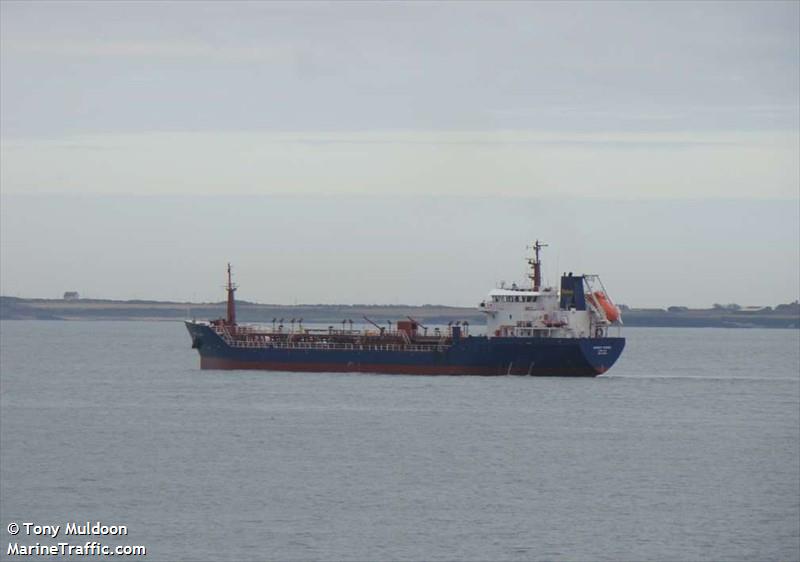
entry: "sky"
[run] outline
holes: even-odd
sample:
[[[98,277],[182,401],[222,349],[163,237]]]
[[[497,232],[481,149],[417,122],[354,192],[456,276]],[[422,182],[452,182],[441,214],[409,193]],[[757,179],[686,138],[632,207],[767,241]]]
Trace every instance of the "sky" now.
[[[424,3],[134,2],[4,2],[0,2],[0,294],[54,298],[71,289],[96,298],[219,300],[223,264],[233,261],[242,299],[278,303],[355,302],[474,305],[500,280],[522,280],[526,247],[534,237],[549,241],[545,264],[553,281],[560,269],[600,273],[615,301],[636,306],[709,306],[716,301],[772,305],[798,299],[800,285],[800,3],[794,2],[428,2]]]

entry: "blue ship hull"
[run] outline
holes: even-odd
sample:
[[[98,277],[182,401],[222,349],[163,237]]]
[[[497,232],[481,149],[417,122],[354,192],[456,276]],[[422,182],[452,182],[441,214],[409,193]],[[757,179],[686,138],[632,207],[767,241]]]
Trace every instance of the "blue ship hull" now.
[[[470,336],[456,339],[441,348],[421,351],[398,349],[389,350],[363,349],[353,346],[349,349],[271,347],[267,345],[255,347],[235,347],[228,344],[207,324],[186,322],[186,326],[200,355],[202,369],[242,369],[307,372],[353,372],[438,375],[473,375],[596,376],[606,372],[620,356],[626,339],[619,337],[585,338],[536,338]]]

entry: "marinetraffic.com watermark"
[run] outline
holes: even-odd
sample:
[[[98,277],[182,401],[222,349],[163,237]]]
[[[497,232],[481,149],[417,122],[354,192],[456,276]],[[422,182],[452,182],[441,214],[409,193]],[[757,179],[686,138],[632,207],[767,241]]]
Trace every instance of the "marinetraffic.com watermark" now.
[[[7,545],[6,556],[41,556],[45,555],[60,556],[145,556],[147,551],[144,545],[131,545],[105,544],[98,541],[94,537],[124,537],[128,535],[128,527],[124,525],[107,525],[98,521],[74,522],[59,524],[41,524],[30,522],[10,522],[5,530],[14,538]]]

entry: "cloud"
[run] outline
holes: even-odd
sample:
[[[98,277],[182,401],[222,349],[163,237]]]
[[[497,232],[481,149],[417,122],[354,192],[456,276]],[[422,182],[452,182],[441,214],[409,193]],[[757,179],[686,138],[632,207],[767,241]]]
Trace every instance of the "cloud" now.
[[[296,50],[290,46],[262,45],[224,45],[211,41],[187,40],[122,40],[116,39],[94,40],[83,40],[72,38],[67,38],[60,40],[37,38],[39,39],[3,39],[2,44],[3,55],[44,55],[58,57],[118,57],[172,59],[200,59],[208,61],[269,62],[279,62],[294,61],[297,55]]]
[[[18,140],[2,142],[0,179],[5,193],[56,193],[60,192],[148,194],[384,194],[531,197],[552,196],[620,198],[799,198],[800,172],[797,154],[800,149],[800,136],[796,133],[677,134],[669,133],[577,134],[517,132],[427,132],[295,133],[232,132],[220,133],[152,133],[117,135],[84,135],[46,140]]]

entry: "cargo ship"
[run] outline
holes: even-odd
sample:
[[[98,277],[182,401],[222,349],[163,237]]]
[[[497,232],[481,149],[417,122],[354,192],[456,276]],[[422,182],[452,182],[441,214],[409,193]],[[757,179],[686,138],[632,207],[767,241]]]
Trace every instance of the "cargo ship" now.
[[[562,274],[559,288],[542,286],[540,251],[547,245],[536,240],[531,247],[529,283],[503,285],[491,291],[478,308],[486,317],[485,334],[471,335],[468,322],[454,322],[446,327],[430,329],[411,317],[391,323],[390,328],[382,327],[365,317],[370,329],[353,329],[353,324],[342,323],[342,328],[306,328],[302,324],[262,326],[237,323],[234,285],[229,264],[227,271],[227,316],[215,320],[185,322],[194,348],[199,352],[201,369],[241,369],[298,372],[349,372],[430,375],[470,375],[595,376],[603,374],[616,362],[626,343],[620,335],[621,317],[597,275]]]

